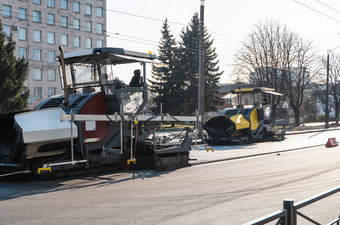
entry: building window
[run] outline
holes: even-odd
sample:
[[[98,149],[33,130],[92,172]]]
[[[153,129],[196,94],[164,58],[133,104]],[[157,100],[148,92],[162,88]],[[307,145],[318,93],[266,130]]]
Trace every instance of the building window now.
[[[88,49],[92,48],[92,39],[90,38],[86,38],[85,41],[85,48],[89,48]]]
[[[56,95],[56,88],[54,87],[49,87],[48,90],[48,97],[50,97]]]
[[[73,39],[73,47],[80,47],[80,37],[78,36],[74,36]]]
[[[33,21],[39,23],[41,23],[41,12],[39,11],[33,11]]]
[[[56,71],[54,70],[48,70],[48,81],[56,81]]]
[[[48,32],[47,35],[47,43],[51,44],[55,44],[55,33],[52,32]]]
[[[36,4],[41,4],[41,0],[33,0],[33,3]]]
[[[80,28],[80,19],[73,19],[73,28],[77,30],[81,29]]]
[[[27,59],[27,48],[21,47],[19,47],[19,58],[22,58]]]
[[[3,25],[3,32],[7,35],[5,36],[10,37],[11,35],[11,26],[5,25]]]
[[[11,6],[7,5],[3,5],[3,17],[7,18],[11,18]]]
[[[98,17],[103,17],[103,8],[102,7],[98,7],[96,8],[97,16]]]
[[[68,26],[68,17],[62,16],[61,17],[61,27],[63,27],[67,28]]]
[[[92,13],[92,5],[88,4],[85,4],[85,14],[87,15],[91,15]]]
[[[41,61],[41,49],[34,49],[34,53],[33,58],[34,61]]]
[[[50,51],[49,49],[48,53],[48,57],[47,61],[53,63],[55,62],[55,52],[54,51]]]
[[[41,31],[39,30],[33,30],[33,41],[36,42],[41,42]]]
[[[67,10],[68,8],[68,1],[66,0],[61,0],[60,5],[61,3],[60,8],[63,9]]]
[[[97,40],[97,47],[99,48],[103,47],[103,40]]]
[[[78,1],[74,1],[73,4],[73,11],[79,13],[80,11],[80,2]]]
[[[96,30],[97,33],[99,34],[103,34],[103,24],[97,23]]]
[[[48,12],[47,17],[47,24],[51,25],[55,25],[55,15],[53,14],[49,14]]]
[[[22,20],[26,20],[27,18],[27,10],[23,8],[19,8],[18,11],[18,19]]]
[[[92,22],[90,21],[86,21],[85,24],[85,31],[90,32],[92,31]]]
[[[34,90],[34,95],[35,99],[42,99],[42,87],[35,87]]]
[[[36,80],[42,80],[42,72],[41,68],[34,68],[33,79]]]
[[[68,35],[66,34],[61,34],[61,45],[67,46],[68,44]]]
[[[18,39],[21,40],[27,40],[27,30],[28,29],[19,27],[18,30]]]
[[[47,6],[50,7],[55,7],[55,0],[47,0]]]

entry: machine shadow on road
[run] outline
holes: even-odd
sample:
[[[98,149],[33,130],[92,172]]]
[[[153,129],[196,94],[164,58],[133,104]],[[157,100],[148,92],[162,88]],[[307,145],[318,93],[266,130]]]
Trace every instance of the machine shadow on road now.
[[[308,138],[312,138],[318,135],[322,134],[327,130],[321,130],[320,132],[316,132],[316,133],[308,137]]]
[[[70,177],[59,177],[55,179],[49,178],[41,180],[27,176],[21,175],[4,178],[0,179],[0,202],[12,199],[40,194],[45,194],[54,192],[74,189],[76,190],[91,187],[96,187],[100,188],[108,185],[112,185],[124,182],[136,180],[142,181],[149,178],[156,177],[160,177],[175,170],[171,170],[165,170],[161,171],[153,170],[131,170],[127,171],[123,170],[91,173],[77,175],[73,175]]]

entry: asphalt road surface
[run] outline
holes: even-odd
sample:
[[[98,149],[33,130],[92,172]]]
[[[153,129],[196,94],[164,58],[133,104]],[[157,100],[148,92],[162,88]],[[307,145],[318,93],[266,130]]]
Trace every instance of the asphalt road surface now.
[[[282,208],[283,199],[293,199],[297,202],[340,185],[340,147],[327,148],[320,146],[303,150],[291,151],[216,163],[203,164],[171,171],[156,172],[150,170],[109,172],[76,176],[46,181],[35,181],[19,179],[4,180],[0,181],[0,224],[122,224],[242,224]],[[324,225],[339,216],[340,212],[340,192],[304,208],[299,211]],[[311,224],[299,216],[297,224]],[[260,151],[261,145],[254,145],[252,151]],[[265,143],[269,149],[271,143]],[[305,136],[300,141],[306,141]]]

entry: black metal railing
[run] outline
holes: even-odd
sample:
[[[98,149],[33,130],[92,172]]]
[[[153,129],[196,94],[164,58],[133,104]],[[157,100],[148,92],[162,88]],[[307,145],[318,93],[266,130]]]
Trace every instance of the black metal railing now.
[[[313,224],[319,225],[320,223],[308,216],[302,213],[297,211],[298,210],[319,200],[323,199],[340,191],[340,186],[332,189],[299,202],[294,205],[294,200],[283,200],[283,209],[272,213],[244,224],[247,225],[262,225],[277,220],[276,225],[297,225],[297,216],[300,216],[306,220]],[[327,224],[329,225],[340,225],[340,216]]]
[[[246,223],[246,225],[262,225],[273,221],[278,219],[277,223],[276,224],[286,225],[285,220],[286,222],[287,214],[287,210],[283,209],[278,211],[277,211],[262,217],[250,222]]]
[[[340,217],[338,217],[338,218],[332,221],[328,224],[326,225],[340,225]]]

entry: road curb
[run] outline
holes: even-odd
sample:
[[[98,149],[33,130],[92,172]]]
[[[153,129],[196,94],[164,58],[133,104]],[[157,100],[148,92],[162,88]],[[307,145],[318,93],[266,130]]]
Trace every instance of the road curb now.
[[[227,158],[212,160],[205,161],[194,163],[189,163],[189,166],[192,166],[206,164],[219,162],[235,160],[247,158],[262,156],[266,155],[282,153],[287,152],[294,151],[311,148],[324,146],[324,144],[318,144],[320,145],[316,145],[305,147],[301,147],[292,149],[276,151],[272,152],[261,153],[249,155],[235,157]]]
[[[286,132],[285,136],[286,135],[288,135],[303,134],[308,133],[323,132],[329,131],[340,130],[340,128],[326,128],[322,129],[309,130],[301,131],[290,131]]]

